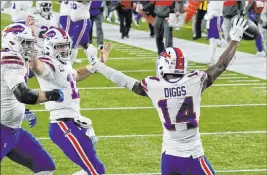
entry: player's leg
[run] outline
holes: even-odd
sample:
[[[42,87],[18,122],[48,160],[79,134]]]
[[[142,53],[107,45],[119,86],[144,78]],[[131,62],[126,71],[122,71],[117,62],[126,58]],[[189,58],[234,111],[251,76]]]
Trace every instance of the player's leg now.
[[[260,31],[263,41],[264,48],[265,54],[266,56],[267,52],[267,29],[264,29],[260,23],[259,26]]]
[[[154,28],[156,40],[156,42],[158,50],[158,54],[159,54],[165,49],[163,41],[164,31],[163,24],[163,20],[166,20],[161,18],[157,16],[155,18],[155,24]]]
[[[162,175],[185,175],[186,173],[185,169],[182,168],[185,168],[187,163],[187,159],[185,158],[178,157],[170,155],[164,153],[162,154],[161,163],[161,171]]]
[[[217,41],[218,41],[220,37],[219,34],[219,30],[221,23],[221,18],[219,17],[214,17],[210,20],[209,25],[208,31],[209,45],[209,55],[210,65],[214,65],[215,63],[215,56],[217,45]]]
[[[97,46],[103,45],[104,43],[104,35],[103,31],[102,26],[103,21],[102,14],[100,14],[96,16],[95,22],[97,35],[96,34],[97,38]],[[91,30],[92,32],[92,29]]]
[[[16,162],[28,168],[39,175],[45,175],[52,174],[55,169],[55,164],[50,155],[44,149],[34,136],[27,131],[23,129],[19,132],[19,137],[17,145],[8,153],[7,157]]]
[[[60,27],[66,31],[67,20],[67,16],[60,16],[59,21]]]
[[[125,35],[128,39],[129,37],[129,32],[131,27],[132,21],[132,10],[127,10],[125,13],[126,24],[125,25]]]
[[[91,28],[89,32],[89,36],[90,40],[89,43],[92,43],[93,42],[92,37],[93,39],[93,32],[94,24],[96,20],[96,16],[91,17],[93,16],[91,16],[90,21],[91,19]]]
[[[190,170],[191,168],[191,174],[204,175],[214,175],[216,174],[213,168],[206,157],[204,156],[199,158],[193,159],[191,159],[190,166],[191,164]]]
[[[172,47],[173,45],[173,38],[172,33],[173,29],[171,26],[170,28],[168,22],[164,20],[163,23],[164,31],[165,35],[164,33],[165,39],[165,45],[166,49],[168,47]]]
[[[227,42],[231,41],[230,40],[230,35],[229,34],[231,26],[231,19],[224,17],[223,25],[222,28],[224,33],[224,37]]]
[[[49,130],[51,140],[57,145],[59,146],[61,150],[65,153],[67,157],[89,174],[95,175],[98,174],[103,174],[105,173],[105,169],[103,164],[102,163],[98,158],[95,150],[91,140],[88,136],[85,135],[86,130],[80,128],[71,120],[65,122],[59,121],[56,123],[51,123],[50,126],[50,132]]]
[[[1,124],[0,125],[0,132],[1,136],[0,141],[1,148],[0,161],[1,162],[6,155],[14,148],[17,143],[18,137],[19,133],[18,135],[20,129],[13,129],[5,126]]]

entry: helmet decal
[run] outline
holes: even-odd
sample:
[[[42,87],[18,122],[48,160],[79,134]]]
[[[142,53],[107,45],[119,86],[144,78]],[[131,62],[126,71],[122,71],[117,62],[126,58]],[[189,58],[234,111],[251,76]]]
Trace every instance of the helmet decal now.
[[[53,30],[51,30],[45,34],[45,38],[49,38],[49,39],[53,38],[56,34],[57,33]]]
[[[4,32],[8,33],[11,32],[15,34],[19,33],[24,31],[26,29],[21,25],[17,25],[13,26],[9,28],[7,28]]]
[[[176,69],[184,69],[184,59],[182,51],[178,48],[175,48],[173,47],[174,50],[176,55]]]

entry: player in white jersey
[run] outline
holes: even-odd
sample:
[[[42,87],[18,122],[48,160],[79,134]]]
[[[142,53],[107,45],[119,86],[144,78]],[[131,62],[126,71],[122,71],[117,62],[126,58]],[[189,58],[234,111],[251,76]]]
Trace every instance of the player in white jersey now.
[[[228,47],[221,56],[216,64],[205,71],[194,71],[187,74],[187,59],[182,51],[178,48],[168,48],[160,54],[157,64],[157,77],[147,77],[140,82],[137,80],[107,66],[99,61],[93,56],[89,56],[89,60],[96,70],[110,80],[119,86],[127,88],[139,95],[149,97],[158,112],[163,128],[162,163],[162,175],[211,175],[215,174],[214,170],[205,157],[200,136],[198,125],[200,114],[201,95],[204,90],[212,85],[213,83],[226,69],[234,55],[244,32],[248,27],[245,19],[241,18],[234,21],[230,34],[232,41]]]
[[[215,63],[215,56],[217,44],[223,47],[226,47],[228,43],[227,42],[227,41],[223,39],[221,35],[223,19],[222,13],[223,11],[223,1],[210,1],[208,4],[207,12],[204,17],[207,21],[208,36],[209,42],[209,53],[210,65],[214,65]]]
[[[76,71],[72,67],[70,56],[71,52],[71,46],[72,42],[70,37],[67,32],[60,28],[49,29],[45,35],[44,46],[47,55],[41,56],[37,59],[32,59],[30,63],[32,69],[35,73],[39,82],[41,90],[47,90],[57,88],[61,88],[63,91],[65,99],[63,103],[60,104],[52,102],[45,103],[45,107],[50,113],[50,120],[51,120],[49,132],[50,137],[53,142],[60,147],[60,148],[68,157],[68,158],[81,167],[84,171],[79,173],[86,174],[90,174],[94,175],[99,174],[104,174],[105,171],[104,166],[97,156],[94,149],[94,143],[96,142],[96,138],[92,126],[91,120],[85,117],[81,116],[80,109],[80,97],[76,82],[81,81],[88,77],[92,74],[96,72],[94,68],[83,68]]]
[[[59,19],[58,18],[52,11],[52,1],[37,1],[36,4],[36,11],[34,12],[27,18],[26,25],[31,27],[32,28],[37,39],[37,45],[41,52],[43,49],[43,45],[44,35],[49,29],[58,27],[59,23]]]
[[[72,37],[73,42],[72,49],[72,57],[71,55],[72,62],[80,63],[82,61],[78,59],[76,59],[78,51],[78,47],[81,46],[86,49],[88,48],[88,44],[90,43],[90,38],[89,34],[91,29],[91,23],[89,9],[90,11],[91,1],[71,1],[71,17],[70,15],[71,21],[71,27],[69,32],[71,37]]]
[[[69,33],[70,26],[71,22],[70,18],[71,10],[71,1],[59,1],[60,3],[60,17],[59,19],[60,27],[65,30],[65,31]]]
[[[32,4],[34,2],[30,1],[1,1],[1,8],[10,8],[10,12],[12,21],[15,23],[21,23],[25,24],[26,19],[29,14],[30,16]]]
[[[27,72],[26,67],[27,62],[25,60],[26,54],[29,59],[29,56],[27,50],[31,48],[35,41],[30,28],[23,24],[15,23],[6,27],[2,32],[2,48],[5,49],[1,51],[1,121],[0,128],[1,138],[0,136],[1,150],[0,161],[2,161],[5,156],[17,163],[32,170],[35,174],[42,175],[51,175],[55,169],[55,165],[51,157],[43,148],[36,138],[27,131],[21,128],[21,126],[23,119],[30,120],[29,115],[24,116],[25,108],[25,104],[33,104],[42,103],[48,101],[52,101],[63,102],[63,91],[56,89],[49,91],[43,91],[39,92],[29,89],[26,84],[25,76]]]

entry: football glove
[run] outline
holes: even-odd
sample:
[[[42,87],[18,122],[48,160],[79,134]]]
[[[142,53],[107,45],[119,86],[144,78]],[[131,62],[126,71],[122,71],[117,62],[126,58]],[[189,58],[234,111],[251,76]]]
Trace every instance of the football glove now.
[[[231,40],[240,42],[241,38],[242,39],[244,31],[249,27],[246,23],[247,23],[247,20],[243,18],[235,18],[233,24],[233,26],[230,31],[230,36]]]
[[[54,89],[51,91],[57,92],[59,96],[57,100],[56,101],[56,102],[60,103],[64,101],[64,94],[62,90],[58,89]]]
[[[92,65],[96,62],[94,61],[97,60],[97,48],[91,44],[90,44],[86,50],[86,54],[89,61]]]
[[[25,109],[24,118],[24,120],[29,122],[29,127],[32,128],[36,125],[37,121],[37,116],[36,118],[35,114],[30,111],[28,110],[30,109]]]

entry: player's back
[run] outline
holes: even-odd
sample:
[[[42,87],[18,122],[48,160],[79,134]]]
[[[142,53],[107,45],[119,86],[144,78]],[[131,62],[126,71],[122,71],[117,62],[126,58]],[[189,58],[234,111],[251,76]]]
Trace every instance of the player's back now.
[[[38,59],[47,64],[50,68],[53,73],[53,76],[44,77],[40,76],[37,76],[40,87],[42,91],[47,91],[55,89],[60,89],[63,91],[64,95],[64,101],[61,103],[59,103],[51,101],[45,103],[45,105],[46,109],[50,111],[50,119],[53,120],[60,118],[75,118],[76,116],[80,116],[80,98],[78,89],[76,86],[76,77],[77,73],[76,71],[72,69],[72,66],[70,62],[65,63],[61,62],[57,59],[46,56],[42,56]]]
[[[72,1],[71,4],[71,20],[74,22],[82,20],[89,19],[90,17],[89,9],[90,10],[91,1],[89,2],[82,2]]]
[[[16,52],[10,51],[6,49],[1,51],[1,124],[12,128],[16,128],[20,127],[24,116],[25,109],[25,105],[21,103],[18,101],[10,88],[13,87],[19,83],[24,80],[26,73],[25,63],[22,57],[18,54]]]
[[[156,77],[149,77],[143,80],[141,84],[146,91],[158,113],[163,126],[164,133],[163,140],[163,150],[170,154],[184,157],[189,156],[197,157],[203,155],[203,151],[199,133],[198,124],[200,113],[200,109],[202,86],[203,81],[206,77],[206,72],[195,71],[185,75],[184,77],[167,81],[167,80]]]
[[[32,1],[12,1],[11,4],[11,17],[13,22],[22,22],[26,21],[27,16],[30,15],[32,5]]]

